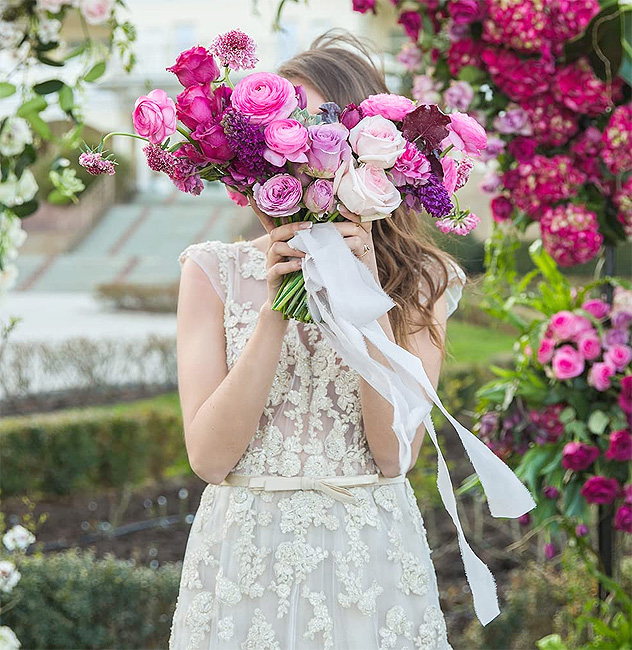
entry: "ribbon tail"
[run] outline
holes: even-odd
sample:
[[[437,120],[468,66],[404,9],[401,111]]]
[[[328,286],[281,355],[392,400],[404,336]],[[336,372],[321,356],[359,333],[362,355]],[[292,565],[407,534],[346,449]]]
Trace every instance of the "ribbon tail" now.
[[[348,503],[353,503],[357,500],[355,496],[350,490],[345,487],[332,484],[326,481],[320,481],[322,491],[326,493],[333,498]]]

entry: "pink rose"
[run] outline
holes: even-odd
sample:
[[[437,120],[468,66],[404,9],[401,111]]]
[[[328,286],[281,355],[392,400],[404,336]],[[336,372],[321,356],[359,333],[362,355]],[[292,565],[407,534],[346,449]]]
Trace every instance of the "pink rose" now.
[[[605,391],[610,387],[611,383],[610,379],[615,373],[614,367],[607,363],[602,362],[598,362],[593,364],[588,373],[587,381],[589,385],[593,386],[597,390],[601,392]]]
[[[402,199],[398,190],[388,178],[383,169],[369,165],[362,165],[356,167],[354,159],[352,158],[339,168],[334,179],[334,189],[339,199],[349,211],[367,219],[363,221],[377,219],[390,214],[401,204]]]
[[[573,312],[566,310],[561,310],[551,316],[549,327],[554,337],[559,341],[566,340],[571,340],[579,330],[579,322],[577,317]]]
[[[618,398],[618,403],[621,409],[627,414],[632,414],[632,375],[626,375],[621,380],[621,391]]]
[[[613,527],[616,529],[632,534],[632,505],[624,504],[616,510]]]
[[[253,192],[254,198],[258,206],[264,213],[274,217],[288,216],[297,212],[300,208],[300,202],[302,198],[302,186],[299,180],[295,177],[289,174],[279,174],[270,178],[263,184],[256,183],[253,187]]]
[[[115,2],[115,0],[80,0],[79,9],[88,24],[95,25],[99,25],[107,22],[112,14]]]
[[[397,159],[405,150],[406,141],[393,122],[378,115],[363,118],[350,132],[349,142],[353,151],[357,154],[360,161],[368,165],[384,169],[392,167]]]
[[[201,46],[195,46],[179,54],[174,65],[166,69],[176,75],[179,81],[185,88],[191,86],[198,84],[205,84],[214,81],[219,78],[220,70],[214,58],[206,48]]]
[[[581,442],[573,441],[566,444],[563,449],[562,466],[567,469],[577,472],[585,470],[592,465],[595,460],[600,456],[600,451],[598,447]]]
[[[574,347],[568,344],[563,345],[554,352],[551,365],[554,374],[557,379],[562,380],[573,378],[582,374],[585,367],[585,363],[584,359]]]
[[[455,190],[457,182],[457,168],[456,161],[452,158],[448,156],[444,156],[441,160],[441,163],[444,175],[442,182],[448,194],[452,194]]]
[[[454,112],[449,115],[451,122],[446,126],[450,134],[442,141],[442,146],[446,147],[451,144],[457,149],[465,152],[471,155],[480,156],[482,150],[486,149],[487,139],[487,135],[483,127],[473,118],[465,113]]]
[[[298,102],[295,88],[289,80],[272,73],[261,72],[248,75],[236,84],[231,98],[233,107],[248,117],[253,124],[268,124],[273,121],[288,118],[293,111],[298,107]]]
[[[424,183],[431,174],[430,162],[413,143],[406,141],[404,151],[396,160],[392,170],[393,179],[396,185],[400,186],[408,184],[413,185],[419,185]]]
[[[293,119],[284,119],[272,122],[265,127],[264,135],[267,148],[263,154],[264,158],[277,167],[283,166],[287,160],[298,163],[307,162],[307,157],[305,152],[309,149],[307,129],[299,122]]]
[[[504,196],[499,196],[492,199],[490,206],[492,211],[492,216],[495,222],[501,223],[510,219],[514,209],[514,207],[510,199]]]
[[[596,332],[592,331],[581,332],[578,338],[577,343],[578,349],[581,355],[587,360],[594,360],[600,356],[602,349],[600,340]]]
[[[604,355],[604,361],[612,366],[619,371],[623,371],[628,365],[632,359],[632,349],[626,345],[615,344],[608,348]]]
[[[200,124],[216,121],[228,107],[231,94],[231,89],[225,86],[220,86],[213,91],[210,84],[191,85],[177,96],[176,101],[177,116],[186,126],[193,130]]]
[[[169,136],[175,134],[177,125],[175,104],[162,89],[154,89],[148,95],[139,97],[136,101],[133,113],[133,124],[137,133],[154,144],[160,144]]]
[[[590,478],[585,482],[580,491],[588,503],[601,504],[611,503],[616,498],[619,488],[617,480],[613,478],[609,478],[602,476],[595,476]]]
[[[311,212],[319,214],[329,213],[333,209],[334,201],[334,196],[333,183],[325,179],[315,179],[307,188],[304,195],[304,203],[307,209]]]
[[[574,342],[578,340],[580,336],[587,332],[596,333],[592,321],[588,318],[580,315],[576,315],[576,331],[573,337]]]
[[[601,320],[607,316],[610,310],[609,304],[599,299],[591,299],[582,303],[581,307],[586,311],[592,314],[596,319]]]
[[[359,107],[364,117],[380,115],[388,120],[399,121],[403,120],[405,116],[416,108],[415,103],[410,99],[401,95],[386,93],[371,95],[361,102]]]
[[[628,430],[622,429],[610,432],[609,443],[609,447],[604,455],[610,460],[625,462],[632,460],[632,436]]]
[[[539,363],[544,364],[548,363],[551,360],[556,343],[553,339],[546,337],[541,340],[537,355],[538,361]]]
[[[351,149],[347,140],[349,132],[345,126],[339,123],[319,124],[308,127],[309,141],[310,146],[307,155],[308,161],[304,171],[308,174],[315,177],[332,178],[343,162],[351,156]]]
[[[422,20],[420,13],[417,11],[404,11],[399,15],[398,24],[401,24],[411,41],[417,42],[421,28]]]
[[[249,201],[247,196],[231,188],[227,185],[225,185],[229,198],[235,203],[241,207],[245,207],[249,205]]]
[[[234,152],[227,140],[222,126],[219,123],[210,122],[198,125],[196,129],[191,133],[191,137],[197,141],[200,146],[201,152],[205,162],[210,162],[219,164],[223,164],[227,162],[234,156]]]

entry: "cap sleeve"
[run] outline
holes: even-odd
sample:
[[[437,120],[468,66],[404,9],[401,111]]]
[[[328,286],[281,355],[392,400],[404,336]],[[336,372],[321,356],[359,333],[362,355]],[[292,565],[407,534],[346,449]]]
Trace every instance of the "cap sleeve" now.
[[[452,262],[448,263],[448,282],[446,290],[447,317],[449,318],[456,310],[463,293],[463,289],[467,279],[464,270],[458,265]]]
[[[190,245],[180,253],[178,259],[181,269],[187,259],[191,259],[203,270],[222,302],[226,302],[227,286],[228,280],[226,267],[223,263],[224,257],[222,254],[222,249],[223,243],[219,241],[207,241]]]

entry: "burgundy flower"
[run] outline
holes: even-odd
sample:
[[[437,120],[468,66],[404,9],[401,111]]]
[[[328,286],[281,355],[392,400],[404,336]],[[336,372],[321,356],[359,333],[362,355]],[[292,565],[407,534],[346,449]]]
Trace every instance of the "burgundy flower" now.
[[[618,508],[615,514],[614,524],[614,528],[632,534],[632,506],[628,504],[625,504]]]
[[[632,436],[629,431],[625,429],[610,432],[609,447],[605,453],[606,459],[627,462],[632,460]]]
[[[588,503],[597,504],[607,504],[613,502],[617,495],[619,490],[618,481],[614,478],[609,478],[602,476],[593,476],[585,482],[581,489],[581,493]]]
[[[618,404],[623,411],[628,414],[632,414],[632,375],[626,375],[621,380],[621,391],[618,400]]]
[[[402,25],[407,35],[413,42],[417,42],[421,28],[422,22],[421,15],[416,11],[403,11],[399,17],[398,24]]]
[[[206,161],[219,164],[223,164],[227,162],[234,156],[234,152],[227,139],[221,124],[212,121],[204,124],[199,124],[195,130],[191,133],[191,137],[197,141],[200,147],[203,156]]]
[[[370,11],[375,14],[376,12],[375,8],[376,0],[353,0],[353,5],[352,7],[354,11],[364,14]]]
[[[567,469],[577,472],[587,469],[600,455],[600,448],[583,442],[573,441],[568,443],[564,446],[562,460],[562,466]]]
[[[558,498],[559,494],[560,494],[558,489],[554,486],[548,485],[543,488],[543,493],[546,498],[554,500]]]
[[[529,162],[533,157],[537,147],[537,142],[532,138],[524,136],[518,136],[509,143],[508,148],[509,153],[513,156],[520,162]]]

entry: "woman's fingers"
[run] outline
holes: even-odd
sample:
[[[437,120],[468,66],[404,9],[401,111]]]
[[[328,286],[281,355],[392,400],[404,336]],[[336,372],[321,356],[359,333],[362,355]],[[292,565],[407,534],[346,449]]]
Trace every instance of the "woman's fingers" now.
[[[353,236],[357,235],[363,237],[369,242],[371,235],[370,221],[368,224],[353,223],[345,221],[340,222],[332,222],[333,224],[343,236]]]
[[[350,236],[343,238],[345,242],[356,256],[362,255],[365,251],[365,240],[358,236]]]
[[[261,211],[257,204],[252,196],[250,196],[249,199],[250,204],[253,210],[268,233],[275,228],[275,223],[273,218]]]
[[[340,203],[337,208],[341,215],[350,220],[354,222],[360,222],[362,218],[358,215],[349,211],[344,205]]]
[[[292,238],[296,232],[302,229],[311,228],[314,222],[309,221],[302,221],[300,222],[288,223],[274,228],[269,232],[271,242],[280,241],[286,241]]]
[[[275,263],[267,271],[269,281],[274,281],[288,273],[300,270],[302,263],[300,258],[296,258],[289,261]]]
[[[270,245],[268,253],[268,261],[270,265],[273,265],[280,261],[285,261],[286,256],[292,258],[305,256],[305,252],[292,248],[286,241],[275,241]]]

